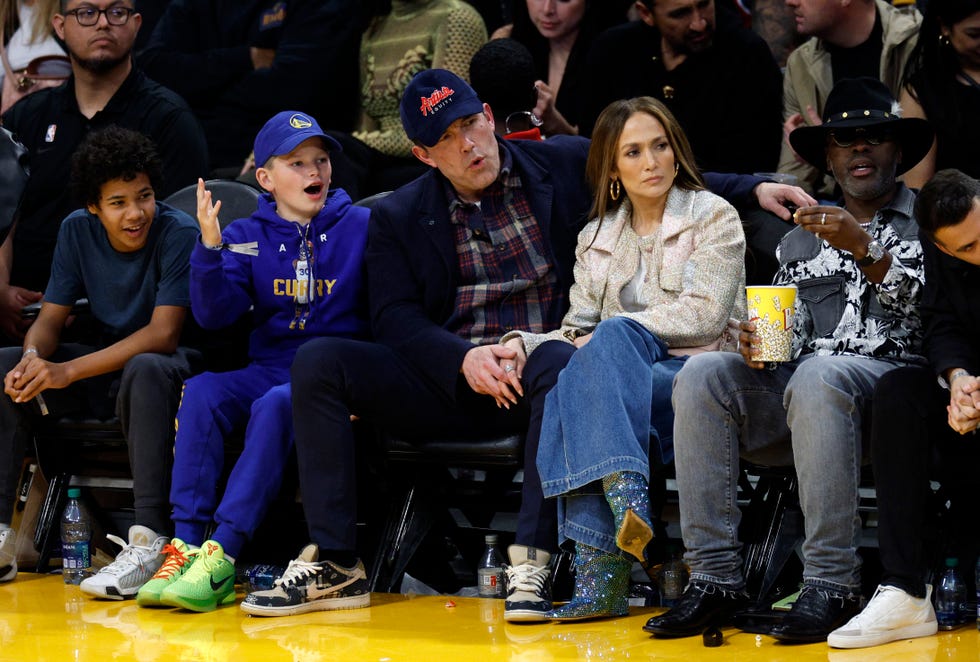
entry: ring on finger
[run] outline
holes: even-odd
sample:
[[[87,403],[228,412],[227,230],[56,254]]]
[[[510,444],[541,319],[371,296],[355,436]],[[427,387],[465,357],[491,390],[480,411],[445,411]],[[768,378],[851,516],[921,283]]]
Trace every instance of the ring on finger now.
[[[513,372],[516,368],[512,365],[508,365],[504,367],[504,371],[507,373]]]
[[[826,223],[826,213],[822,213],[821,218],[821,225],[825,225]]]

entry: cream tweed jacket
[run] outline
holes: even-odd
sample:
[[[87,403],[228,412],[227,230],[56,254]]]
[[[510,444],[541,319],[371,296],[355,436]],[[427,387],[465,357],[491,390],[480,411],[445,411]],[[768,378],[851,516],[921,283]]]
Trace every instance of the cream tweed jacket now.
[[[631,221],[632,209],[628,199],[601,221],[593,220],[579,233],[573,284],[570,290],[570,308],[559,329],[542,335],[512,330],[502,338],[501,343],[520,335],[529,356],[541,343],[551,340],[569,341],[564,332],[571,330],[593,331],[601,320],[616,316],[635,320],[664,342],[672,355],[686,355],[722,349],[735,351],[735,340],[728,331],[728,318],[746,319],[744,258],[745,242],[741,222],[736,210],[722,198],[707,191],[691,191],[673,187],[669,192],[660,230],[662,245],[660,264],[651,266],[651,277],[643,284],[642,297],[651,303],[644,311],[626,312],[622,307],[620,292],[633,278],[639,267],[640,251],[636,234],[623,231]]]

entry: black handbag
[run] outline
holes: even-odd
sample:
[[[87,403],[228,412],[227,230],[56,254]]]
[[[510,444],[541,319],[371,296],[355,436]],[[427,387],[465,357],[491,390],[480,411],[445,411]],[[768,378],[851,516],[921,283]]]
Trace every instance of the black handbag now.
[[[4,183],[0,187],[0,245],[5,241],[16,218],[18,210],[29,176],[28,153],[27,149],[15,139],[12,132],[0,126],[0,182]]]

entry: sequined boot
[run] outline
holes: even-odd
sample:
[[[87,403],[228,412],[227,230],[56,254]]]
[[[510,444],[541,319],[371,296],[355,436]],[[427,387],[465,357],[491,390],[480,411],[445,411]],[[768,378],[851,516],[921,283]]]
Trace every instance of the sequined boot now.
[[[616,472],[603,477],[602,486],[607,501],[614,515],[617,546],[642,562],[646,546],[653,537],[653,530],[651,524],[648,484],[641,474],[634,472]]]
[[[628,596],[631,561],[618,554],[609,553],[581,543],[576,543],[576,554],[574,563],[576,571],[573,599],[568,603],[547,613],[546,617],[553,620],[567,621],[628,615]]]

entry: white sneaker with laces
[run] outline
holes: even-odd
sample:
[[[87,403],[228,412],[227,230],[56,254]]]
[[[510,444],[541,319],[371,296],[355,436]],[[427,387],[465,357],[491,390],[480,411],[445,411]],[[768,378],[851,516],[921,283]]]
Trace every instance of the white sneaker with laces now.
[[[545,615],[552,607],[550,554],[542,550],[521,545],[511,545],[508,549],[508,554],[511,565],[505,567],[507,593],[505,601],[504,619],[509,622],[542,622],[548,620]]]
[[[896,640],[924,637],[936,634],[938,628],[936,616],[931,601],[932,586],[927,584],[925,598],[916,598],[895,586],[879,585],[874,595],[862,612],[855,616],[846,624],[830,633],[826,642],[832,647],[849,649],[876,646]]]
[[[134,525],[129,528],[129,543],[111,534],[106,537],[123,548],[114,561],[101,569],[98,573],[83,580],[80,585],[81,591],[97,597],[119,600],[134,597],[141,586],[152,578],[165,559],[163,548],[169,541],[167,537],[159,536],[146,526]]]
[[[0,582],[7,582],[13,580],[17,575],[16,550],[16,538],[14,530],[8,527],[5,527],[0,530]]]

